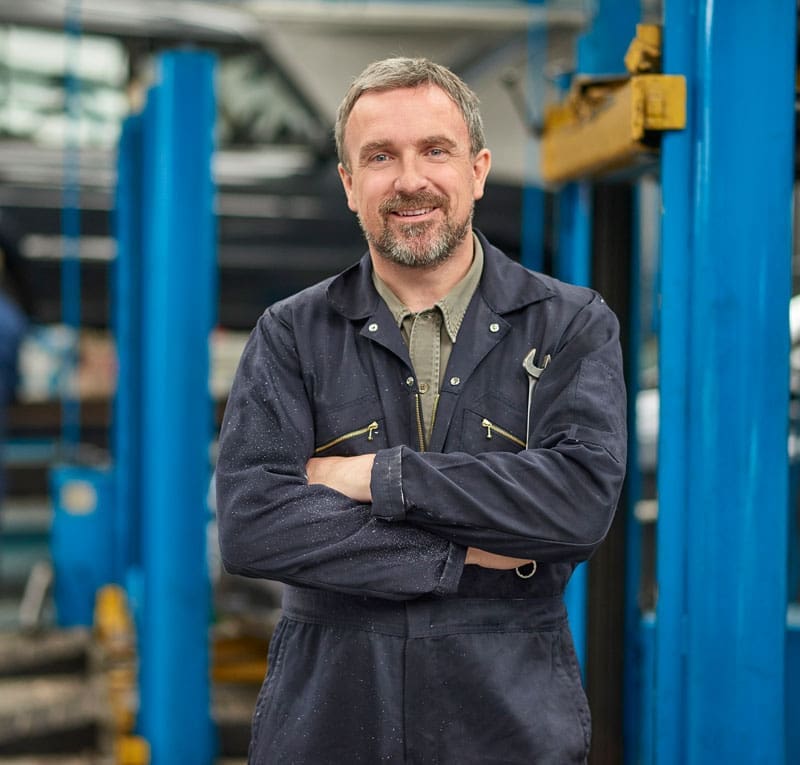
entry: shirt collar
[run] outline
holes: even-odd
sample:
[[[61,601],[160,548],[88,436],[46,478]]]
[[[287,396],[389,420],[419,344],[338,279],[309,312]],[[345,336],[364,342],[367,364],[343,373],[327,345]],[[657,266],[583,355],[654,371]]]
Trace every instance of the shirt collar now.
[[[441,311],[445,327],[452,342],[454,343],[470,301],[479,283],[483,269],[484,258],[483,249],[477,237],[473,234],[474,249],[472,262],[468,271],[450,291],[434,305]],[[413,314],[377,274],[373,268],[372,275],[373,283],[377,291],[386,303],[398,326],[402,325],[403,320]]]
[[[552,278],[527,270],[488,242],[479,230],[472,229],[482,246],[484,257],[483,273],[477,291],[482,299],[492,310],[501,315],[553,297],[556,293],[552,285]],[[373,269],[370,254],[367,250],[358,261],[341,273],[322,282],[317,288],[325,292],[330,306],[337,313],[351,320],[367,319],[378,309],[378,305],[387,306],[376,291],[372,278]]]

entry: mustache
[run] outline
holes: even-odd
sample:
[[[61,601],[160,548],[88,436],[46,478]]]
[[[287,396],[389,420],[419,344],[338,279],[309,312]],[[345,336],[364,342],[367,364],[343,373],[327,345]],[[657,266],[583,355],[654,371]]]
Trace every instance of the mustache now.
[[[383,201],[379,207],[379,213],[384,214],[414,210],[430,207],[444,208],[447,204],[447,198],[436,193],[423,191],[418,193],[410,194],[401,193]]]

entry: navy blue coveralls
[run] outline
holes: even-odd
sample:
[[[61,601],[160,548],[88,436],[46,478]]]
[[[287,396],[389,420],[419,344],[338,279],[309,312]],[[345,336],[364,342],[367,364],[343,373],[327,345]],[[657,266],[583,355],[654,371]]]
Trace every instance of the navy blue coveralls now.
[[[485,255],[484,272],[464,318],[448,364],[429,445],[423,452],[419,431],[416,383],[408,352],[394,319],[372,285],[369,255],[347,271],[269,308],[261,317],[242,356],[224,417],[217,468],[219,528],[222,559],[229,572],[285,582],[284,612],[270,646],[269,671],[255,707],[250,763],[454,763],[557,764],[585,762],[590,740],[590,721],[561,596],[576,563],[589,557],[606,535],[618,501],[626,458],[625,394],[616,318],[598,294],[523,269],[480,236]],[[361,504],[325,486],[307,484],[304,465],[315,453],[320,456],[376,453],[371,482],[373,504]],[[467,546],[538,561],[533,577],[463,565]],[[521,362],[532,348],[552,358],[534,391],[527,449],[528,378]]]

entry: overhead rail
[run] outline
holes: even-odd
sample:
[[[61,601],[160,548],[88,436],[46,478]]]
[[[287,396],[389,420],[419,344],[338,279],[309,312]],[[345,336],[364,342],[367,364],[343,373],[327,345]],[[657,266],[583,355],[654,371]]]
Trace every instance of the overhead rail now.
[[[541,175],[546,182],[554,184],[610,174],[640,164],[643,159],[652,159],[660,144],[660,136],[663,131],[683,129],[686,123],[686,84],[684,75],[661,74],[661,29],[658,25],[638,24],[636,34],[625,57],[625,64],[630,76],[590,77],[576,76],[564,100],[546,108],[541,146]]]

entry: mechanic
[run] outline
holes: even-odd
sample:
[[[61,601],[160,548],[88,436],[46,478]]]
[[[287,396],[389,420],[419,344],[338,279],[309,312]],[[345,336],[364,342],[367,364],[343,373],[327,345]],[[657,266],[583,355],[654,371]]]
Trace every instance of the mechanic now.
[[[221,431],[217,475],[220,546],[224,564],[230,572],[284,582],[283,615],[270,642],[268,674],[256,703],[250,747],[250,763],[506,763],[563,765],[586,762],[590,743],[590,715],[566,618],[563,591],[576,564],[588,558],[608,533],[619,497],[626,461],[625,391],[616,317],[598,294],[525,269],[490,244],[472,225],[474,203],[482,197],[491,162],[475,94],[450,70],[424,59],[393,58],[371,64],[352,84],[339,108],[335,134],[346,201],[361,223],[369,251],[349,270],[267,308],[250,336],[231,390]]]

